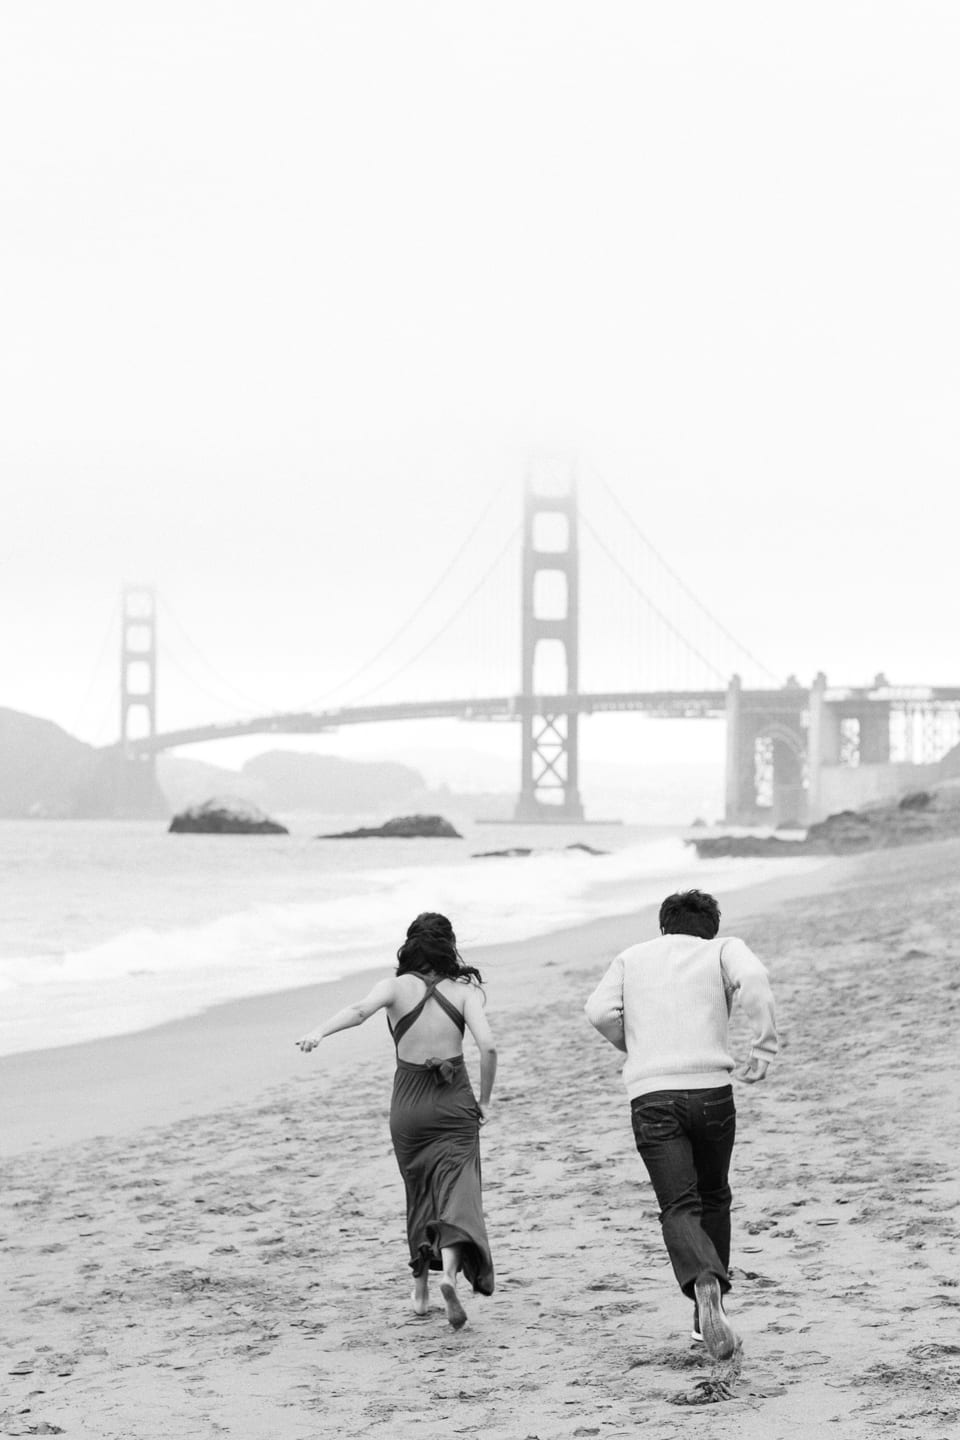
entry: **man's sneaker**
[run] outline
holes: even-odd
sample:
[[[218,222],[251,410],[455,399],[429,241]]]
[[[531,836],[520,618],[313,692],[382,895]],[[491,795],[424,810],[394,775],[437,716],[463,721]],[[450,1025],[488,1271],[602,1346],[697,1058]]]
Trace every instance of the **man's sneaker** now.
[[[697,1343],[703,1343],[703,1335],[700,1328],[699,1313],[699,1306],[695,1303],[693,1309],[693,1317],[690,1335],[691,1340]],[[724,1299],[721,1297],[720,1306],[725,1316]]]
[[[715,1275],[704,1274],[695,1284],[695,1291],[699,1325],[699,1332],[708,1351],[715,1360],[726,1360],[732,1356],[736,1347],[736,1337],[723,1311],[719,1282]]]

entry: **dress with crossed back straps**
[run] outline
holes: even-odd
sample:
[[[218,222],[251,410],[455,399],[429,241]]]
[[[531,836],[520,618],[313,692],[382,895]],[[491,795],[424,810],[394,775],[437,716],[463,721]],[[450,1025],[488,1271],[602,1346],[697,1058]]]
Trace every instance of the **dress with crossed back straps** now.
[[[493,1294],[494,1273],[482,1208],[479,1126],[480,1113],[461,1054],[417,1064],[398,1058],[390,1114],[391,1137],[406,1191],[408,1237],[413,1274],[420,1275],[425,1269],[442,1270],[441,1248],[461,1244],[461,1267],[467,1280],[480,1294]],[[461,1011],[437,988],[442,977],[418,975],[426,987],[420,1002],[389,1027],[396,1046],[416,1022],[429,1001],[436,1001],[463,1035],[465,1024]]]
[[[440,982],[439,978],[428,982],[425,976],[416,975],[418,979],[422,979],[427,988],[420,1001],[400,1018],[394,1027],[388,1018],[388,1026],[397,1049],[402,1038],[415,1023],[430,999],[434,999],[456,1026],[462,1036],[465,1030],[465,1022],[463,1014],[437,988]]]

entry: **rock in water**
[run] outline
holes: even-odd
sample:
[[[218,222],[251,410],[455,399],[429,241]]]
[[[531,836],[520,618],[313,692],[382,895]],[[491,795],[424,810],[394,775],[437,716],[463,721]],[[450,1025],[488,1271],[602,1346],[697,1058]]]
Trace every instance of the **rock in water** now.
[[[738,857],[784,856],[810,853],[803,840],[788,841],[776,836],[734,836],[725,834],[695,839],[689,839],[684,842],[693,845],[699,859]]]
[[[508,847],[508,848],[483,852],[474,852],[470,858],[516,857],[525,857],[530,855],[534,852],[531,847]]]
[[[169,833],[258,834],[289,834],[286,827],[272,820],[256,807],[246,802],[226,801],[212,799],[197,805],[191,806],[175,815],[169,826]]]
[[[419,815],[392,818],[379,827],[364,827],[346,832],[339,832],[317,836],[318,839],[339,838],[462,838],[450,822],[439,815]]]
[[[933,795],[926,791],[916,791],[905,794],[899,801],[898,808],[904,810],[922,811],[931,807],[935,801]]]

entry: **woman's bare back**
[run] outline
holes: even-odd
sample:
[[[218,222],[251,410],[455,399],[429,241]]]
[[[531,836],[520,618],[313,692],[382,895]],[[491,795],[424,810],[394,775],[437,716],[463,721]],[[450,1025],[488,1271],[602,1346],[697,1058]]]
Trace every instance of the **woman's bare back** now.
[[[463,1053],[462,1033],[440,1004],[430,998],[411,1027],[402,1035],[397,1048],[398,1058],[410,1063],[421,1064],[432,1058],[446,1059]],[[433,981],[433,977],[422,977],[415,973],[409,972],[396,978],[397,999],[387,1010],[391,1026],[395,1028],[402,1017],[417,1008]],[[437,991],[463,1015],[468,985],[448,979],[442,979],[437,984]]]

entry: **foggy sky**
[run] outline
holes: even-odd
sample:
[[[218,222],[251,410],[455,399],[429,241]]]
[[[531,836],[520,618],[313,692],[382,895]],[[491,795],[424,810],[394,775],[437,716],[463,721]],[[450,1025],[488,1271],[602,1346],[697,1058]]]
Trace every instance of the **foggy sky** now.
[[[584,504],[616,542],[610,485],[675,570],[777,675],[866,684],[880,668],[895,682],[960,683],[956,590],[960,255],[960,15],[951,3],[699,4],[344,0],[340,3],[7,3],[0,12],[0,123],[3,133],[2,478],[0,704],[47,716],[98,743],[116,736],[116,609],[122,580],[154,582],[187,636],[166,632],[183,665],[161,672],[161,726],[222,718],[255,708],[306,706],[359,667],[424,597],[490,502],[475,544],[424,613],[424,634],[454,610],[519,522],[522,475],[532,458],[561,455],[579,467]],[[424,654],[419,694],[446,694],[449,658]],[[503,613],[519,604],[519,574],[505,566]]]

